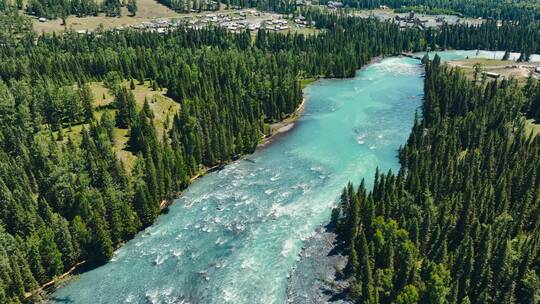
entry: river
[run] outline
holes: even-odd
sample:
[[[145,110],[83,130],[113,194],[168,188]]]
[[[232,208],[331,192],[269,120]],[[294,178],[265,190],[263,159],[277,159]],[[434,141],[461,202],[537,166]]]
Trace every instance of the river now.
[[[417,60],[402,57],[385,59],[358,71],[355,78],[317,81],[305,89],[308,99],[304,113],[293,130],[280,136],[271,143],[243,159],[226,166],[223,170],[209,174],[193,183],[171,207],[169,213],[161,216],[155,224],[143,231],[117,251],[109,263],[80,275],[52,295],[52,302],[67,303],[283,303],[286,296],[288,279],[291,270],[298,260],[304,241],[312,236],[316,228],[328,221],[331,209],[336,202],[341,190],[349,180],[357,182],[364,176],[370,187],[376,167],[398,171],[397,150],[407,140],[415,113],[421,104],[423,88],[423,71]],[[475,55],[473,52],[445,52],[445,58],[454,59]]]

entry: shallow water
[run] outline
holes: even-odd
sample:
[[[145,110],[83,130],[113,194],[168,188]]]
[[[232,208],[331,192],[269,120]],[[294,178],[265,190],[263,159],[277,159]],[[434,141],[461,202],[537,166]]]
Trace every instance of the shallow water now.
[[[170,208],[170,212],[160,217],[158,221],[116,252],[114,258],[106,265],[85,273],[55,293],[53,302],[100,303],[284,303],[289,272],[296,262],[304,240],[313,235],[315,228],[326,222],[343,186],[350,180],[357,182],[364,176],[370,185],[376,168],[398,170],[397,150],[408,138],[415,112],[421,104],[423,71],[417,60],[406,58],[389,58],[359,71],[354,79],[318,81],[306,88],[305,92],[309,97],[304,114],[294,129],[278,138],[271,144],[248,156],[250,161],[241,160],[196,181]]]

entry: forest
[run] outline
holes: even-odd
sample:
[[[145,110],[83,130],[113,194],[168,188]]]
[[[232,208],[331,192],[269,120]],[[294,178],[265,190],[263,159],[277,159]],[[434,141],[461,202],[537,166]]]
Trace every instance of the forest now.
[[[284,35],[259,31],[254,39],[249,31],[234,35],[218,27],[199,31],[182,29],[166,35],[131,31],[121,33],[105,32],[94,35],[67,33],[63,35],[29,35],[2,45],[0,49],[0,144],[0,228],[0,303],[16,303],[24,300],[38,287],[84,260],[89,268],[106,262],[117,247],[154,221],[160,212],[160,202],[173,197],[190,183],[190,178],[205,168],[222,164],[254,150],[263,135],[268,133],[267,123],[279,120],[296,109],[302,97],[299,80],[304,77],[348,77],[377,54],[400,52],[405,45],[413,51],[414,47],[404,42],[419,40],[419,32],[401,32],[393,25],[370,20],[351,24],[350,31],[332,31],[320,36]],[[180,105],[180,110],[164,127],[163,136],[158,137],[149,102],[137,108],[131,88],[123,83],[124,78],[132,83],[151,82],[154,90],[166,90],[166,94]],[[130,137],[125,149],[137,157],[129,171],[115,153],[116,134],[125,129]],[[95,97],[89,89],[89,82],[102,81],[114,97],[114,102],[99,108],[94,106]],[[69,130],[82,126],[79,136],[64,136]],[[370,35],[374,31],[380,32],[380,36]]]
[[[15,9],[20,10],[24,9],[27,14],[39,17],[44,17],[50,19],[65,18],[70,15],[74,15],[78,17],[91,16],[96,16],[100,13],[104,13],[107,17],[117,17],[121,16],[121,7],[126,5],[131,15],[135,15],[137,10],[136,5],[136,0],[121,1],[119,0],[106,0],[102,1],[88,0],[30,0],[26,2],[19,0],[12,1],[8,0],[0,0],[0,11],[12,10]]]
[[[274,0],[222,0],[223,3],[230,7],[231,5],[242,8],[256,8],[260,10],[267,11],[272,11],[282,13],[291,13],[295,12],[298,7],[301,7],[297,4],[301,1],[287,0],[282,1]]]
[[[503,50],[520,52],[526,55],[534,54],[538,54],[540,50],[540,46],[537,42],[540,37],[540,22],[521,22],[517,25],[510,22],[504,22],[498,25],[496,21],[489,21],[479,25],[466,25],[460,24],[443,26],[440,30],[428,30],[426,40],[432,42],[430,49],[482,49]],[[436,37],[430,38],[431,34]]]
[[[522,40],[521,35],[535,25],[509,24],[500,28],[487,25],[475,27],[449,27],[440,32],[413,29],[401,31],[396,24],[314,12],[306,15],[325,31],[317,35],[282,34],[263,31],[232,34],[218,27],[196,30],[182,28],[164,35],[133,30],[120,32],[106,31],[88,35],[66,32],[61,35],[31,33],[1,36],[0,53],[0,243],[0,303],[13,303],[40,299],[36,289],[82,261],[89,268],[107,262],[116,248],[153,222],[161,211],[162,202],[174,197],[189,185],[191,178],[209,168],[224,164],[254,150],[263,136],[269,133],[268,124],[282,119],[296,109],[302,98],[300,79],[325,77],[353,77],[356,70],[378,55],[394,55],[404,51],[420,51],[430,47],[459,47],[476,44],[482,35],[488,34],[499,39],[503,45],[488,44],[486,48],[501,47],[514,51],[538,51],[537,39]],[[180,110],[160,125],[156,125],[151,100],[137,106],[133,92],[134,85],[150,83],[153,91],[161,92],[179,104]],[[114,100],[98,107],[91,86],[97,82],[104,85]],[[129,167],[116,153],[119,133],[127,134],[129,140],[121,150],[135,156]],[[463,107],[484,109],[478,115],[488,115],[481,99],[473,99]],[[447,113],[449,100],[438,101],[436,120]],[[469,140],[480,139],[480,135],[465,128],[460,135]],[[505,183],[519,183],[524,188],[524,181],[515,176],[506,176]],[[504,84],[509,87],[489,87],[488,91],[512,92],[510,84]],[[498,112],[497,118],[512,119],[514,112]],[[403,149],[403,160],[416,154]],[[508,197],[508,208],[512,207],[513,197]],[[469,152],[464,156],[471,159],[476,153]],[[75,128],[81,129],[75,136],[70,135]],[[486,124],[497,122],[490,116]],[[522,152],[523,161],[531,155]],[[512,169],[526,171],[522,165]],[[494,157],[504,157],[494,152]]]
[[[425,57],[425,94],[421,115],[417,115],[408,141],[399,154],[401,168],[399,172],[375,173],[374,187],[368,193],[363,179],[357,189],[351,183],[343,189],[339,206],[333,211],[332,219],[349,260],[342,277],[351,281],[348,294],[356,303],[537,303],[540,299],[540,181],[540,137],[524,132],[524,118],[539,119],[540,97],[540,83],[530,77],[524,86],[514,80],[492,81],[469,81],[460,71],[441,64],[437,56],[432,62]]]
[[[479,17],[496,20],[533,21],[540,21],[540,5],[537,1],[527,0],[509,1],[503,0],[481,0],[472,2],[467,0],[342,0],[346,8],[377,9],[384,5],[393,8],[398,12],[408,12],[412,10],[420,13],[433,14],[448,14],[474,18]],[[30,0],[26,2],[19,0],[0,0],[0,11],[16,8],[20,10],[24,9],[28,14],[51,19],[64,18],[70,15],[74,15],[78,17],[93,16],[103,13],[107,16],[114,17],[121,17],[121,7],[127,7],[131,15],[135,15],[137,11],[136,0],[121,1],[117,0],[98,1],[94,0]],[[227,8],[255,8],[265,11],[270,11],[289,14],[303,10],[303,2],[288,0],[284,1],[270,0],[224,0],[220,1],[206,0],[155,0],[158,2],[178,12],[186,13],[190,12],[213,11],[218,10],[221,3]],[[319,4],[325,5],[328,1],[319,1]]]
[[[420,13],[433,14],[446,14],[457,15],[463,17],[481,17],[486,19],[505,20],[540,20],[540,4],[533,0],[519,0],[515,1],[497,0],[479,0],[475,1],[463,0],[352,0],[341,0],[346,8],[371,9],[378,9],[383,5],[397,10],[397,12],[408,12],[412,10]],[[297,1],[287,0],[283,1],[271,0],[224,0],[220,1],[230,7],[231,5],[242,8],[257,8],[261,10],[272,11],[283,13],[293,13],[304,6],[304,1]],[[322,0],[312,3],[326,5],[328,0]],[[172,0],[160,0],[165,4]],[[174,4],[168,6],[175,8]]]
[[[412,10],[422,13],[433,14],[454,14],[467,17],[481,17],[486,19],[505,20],[540,20],[540,3],[532,0],[518,0],[514,1],[498,0],[478,0],[474,1],[464,0],[343,0],[343,4],[347,7],[353,8],[372,9],[376,9],[383,5],[397,9],[401,12],[406,12]]]
[[[219,9],[219,2],[210,0],[197,0],[193,1],[189,0],[190,1],[184,0],[158,0],[158,2],[178,12],[186,13],[187,12],[215,11]]]

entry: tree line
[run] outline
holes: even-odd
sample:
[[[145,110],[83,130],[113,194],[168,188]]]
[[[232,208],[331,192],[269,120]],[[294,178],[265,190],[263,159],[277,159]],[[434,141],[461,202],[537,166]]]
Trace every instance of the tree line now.
[[[500,25],[495,21],[488,21],[479,25],[470,25],[462,24],[450,25],[446,24],[439,30],[430,29],[425,35],[434,37],[426,39],[432,42],[431,49],[473,49],[502,50],[518,52],[528,56],[540,53],[540,45],[538,42],[540,38],[540,22],[521,22],[517,24],[513,22],[504,22]]]
[[[382,174],[377,170],[372,190],[367,192],[364,179],[358,188],[348,185],[343,190],[339,206],[333,211],[332,218],[348,257],[348,264],[344,276],[351,280],[348,293],[355,303],[537,303],[540,299],[540,180],[540,137],[525,133],[524,118],[538,118],[540,87],[537,81],[530,78],[524,87],[513,80],[482,82],[468,80],[460,71],[441,64],[437,56],[432,63],[425,58],[426,70],[422,119],[416,117],[408,142],[399,152],[401,168],[397,174],[393,172]]]
[[[92,16],[96,16],[100,13],[104,13],[107,17],[117,17],[121,16],[121,7],[126,7],[132,16],[136,15],[137,9],[136,0],[106,0],[102,1],[88,0],[30,0],[25,4],[23,1],[17,0],[14,3],[9,0],[0,0],[0,11],[11,10],[15,9],[20,10],[24,9],[27,14],[50,19],[56,19],[61,18],[65,20],[69,15],[74,15],[78,17]]]
[[[207,10],[213,11],[220,9],[220,4],[224,5],[226,9],[240,8],[255,8],[264,11],[269,11],[287,14],[295,12],[297,8],[297,1],[288,0],[284,1],[272,0],[223,0],[219,1],[209,0],[159,0],[157,1],[179,12],[185,12]]]
[[[504,21],[500,23],[491,19],[480,24],[444,24],[439,28],[428,28],[424,31],[420,31],[421,38],[416,40],[409,40],[405,39],[403,48],[436,50],[459,49],[474,50],[472,49],[493,50],[503,50],[517,52],[530,55],[540,53],[540,45],[538,42],[540,38],[540,22],[525,21],[519,22]],[[315,10],[306,10],[305,15],[317,21],[316,26],[322,29],[334,29],[338,27],[346,27],[350,26],[356,22],[353,17],[348,17],[344,14],[325,14]],[[336,16],[342,16],[341,21],[336,23]],[[412,47],[410,43],[416,43]],[[410,32],[410,29],[404,32]]]
[[[158,0],[158,2],[178,12],[186,13],[189,12],[214,11],[219,10],[220,6],[220,2],[211,0]]]
[[[504,0],[478,0],[473,2],[466,0],[343,0],[344,5],[351,8],[372,9],[376,9],[383,5],[397,9],[401,12],[413,10],[418,10],[422,13],[432,13],[437,14],[441,13],[450,14],[455,14],[468,17],[480,17],[488,19],[505,20],[540,20],[540,5],[537,1],[529,0],[506,1]]]

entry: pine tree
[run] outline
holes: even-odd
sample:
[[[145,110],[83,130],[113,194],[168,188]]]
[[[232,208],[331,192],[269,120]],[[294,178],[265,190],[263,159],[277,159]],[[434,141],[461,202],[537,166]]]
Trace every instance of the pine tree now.
[[[90,122],[93,118],[93,108],[92,103],[93,105],[94,99],[93,94],[88,84],[83,84],[79,91],[79,97],[83,106],[83,115],[85,119],[84,121],[86,122]]]
[[[134,122],[136,118],[137,114],[135,100],[135,98],[132,92],[127,90],[125,87],[120,87],[122,88],[117,89],[115,95],[115,106],[117,110],[116,119],[116,126],[120,128],[129,128]]]
[[[54,234],[50,229],[46,229],[40,232],[40,239],[39,250],[41,257],[41,263],[45,272],[48,277],[53,277],[57,275],[61,274],[64,268],[62,261],[62,255],[58,249],[54,239]]]

